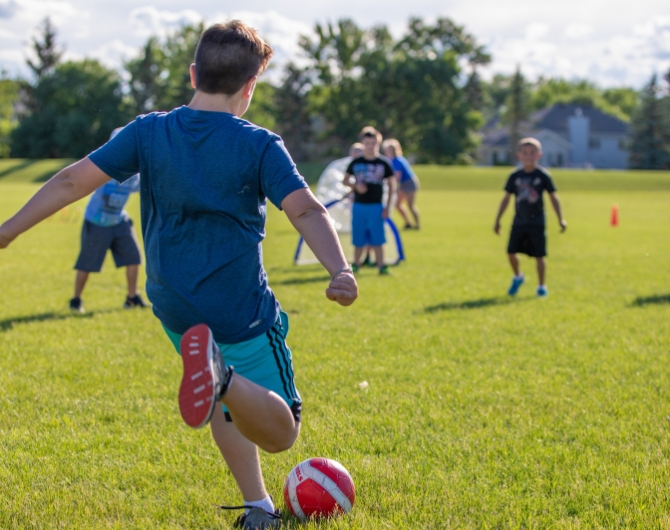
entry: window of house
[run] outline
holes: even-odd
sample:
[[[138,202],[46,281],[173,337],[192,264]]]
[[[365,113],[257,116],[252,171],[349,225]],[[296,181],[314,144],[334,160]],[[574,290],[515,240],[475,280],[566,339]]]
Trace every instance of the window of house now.
[[[590,138],[589,141],[589,148],[592,149],[600,149],[601,145],[601,142],[599,138]]]

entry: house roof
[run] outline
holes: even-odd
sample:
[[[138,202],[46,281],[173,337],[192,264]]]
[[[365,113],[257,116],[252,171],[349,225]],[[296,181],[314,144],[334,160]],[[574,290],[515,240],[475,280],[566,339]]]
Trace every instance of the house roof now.
[[[531,115],[528,120],[520,123],[520,135],[525,136],[533,136],[542,130],[548,130],[553,132],[566,134],[568,130],[568,118],[574,116],[580,112],[589,119],[591,133],[626,134],[628,129],[627,123],[603,112],[595,107],[576,104],[559,103],[536,112]],[[509,147],[509,126],[501,126],[499,118],[488,123],[483,130],[484,137],[482,145],[488,147]]]
[[[574,116],[580,112],[590,120],[590,131],[599,133],[622,134],[626,134],[628,126],[627,123],[594,107],[585,105],[560,103],[541,110],[531,115],[530,120],[536,129],[549,129],[553,131],[563,132],[568,130],[568,118]]]

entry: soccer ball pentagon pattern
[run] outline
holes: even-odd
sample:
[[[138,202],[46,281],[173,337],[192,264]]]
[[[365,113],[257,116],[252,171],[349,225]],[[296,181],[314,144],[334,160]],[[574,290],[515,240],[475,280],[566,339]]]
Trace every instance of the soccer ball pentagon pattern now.
[[[352,509],[355,498],[355,490],[353,481],[347,470],[339,463],[333,460],[325,458],[313,458],[304,461],[294,467],[287,477],[284,489],[284,499],[289,512],[301,520],[312,518],[328,517],[342,513],[347,513]]]

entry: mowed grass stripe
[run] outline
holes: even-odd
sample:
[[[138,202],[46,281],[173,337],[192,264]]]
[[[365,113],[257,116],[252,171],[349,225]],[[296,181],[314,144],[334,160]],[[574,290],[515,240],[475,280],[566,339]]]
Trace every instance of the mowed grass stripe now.
[[[351,516],[302,527],[289,521],[288,528],[520,528],[669,527],[668,493],[670,409],[668,371],[670,299],[669,193],[661,184],[655,191],[570,191],[556,175],[570,229],[560,236],[554,214],[548,211],[548,300],[536,300],[533,262],[521,260],[529,281],[512,301],[505,294],[510,277],[505,255],[506,236],[493,235],[492,225],[506,171],[504,167],[495,189],[487,190],[426,190],[418,196],[425,224],[421,232],[403,232],[408,259],[386,279],[367,269],[359,275],[361,299],[348,310],[326,302],[324,272],[318,266],[294,267],[291,262],[298,236],[281,213],[271,208],[264,251],[270,282],[292,322],[287,341],[294,355],[296,382],[305,402],[303,433],[291,452],[262,456],[268,487],[279,503],[285,474],[304,457],[327,456],[343,462],[356,482],[358,498]],[[207,431],[191,431],[181,424],[176,404],[180,365],[175,352],[150,311],[123,311],[124,278],[109,259],[102,274],[93,276],[84,297],[89,313],[82,318],[67,313],[84,201],[27,234],[0,255],[4,299],[0,307],[0,497],[0,528],[228,528],[234,516],[217,512],[211,505],[241,501]],[[0,183],[0,217],[6,218],[37,189],[34,185]],[[619,202],[621,226],[609,227],[609,208]],[[137,195],[131,200],[131,214],[139,220]],[[503,220],[508,230],[510,211]]]

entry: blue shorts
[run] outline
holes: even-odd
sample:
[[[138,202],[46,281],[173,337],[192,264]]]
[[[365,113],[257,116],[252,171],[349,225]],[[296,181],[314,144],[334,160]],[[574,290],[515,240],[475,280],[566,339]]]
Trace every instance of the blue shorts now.
[[[386,243],[384,228],[384,220],[382,216],[383,206],[381,203],[368,204],[358,203],[354,203],[352,211],[352,243],[354,247],[376,246],[380,246]]]
[[[236,373],[265,388],[274,392],[284,399],[291,410],[296,421],[301,420],[302,403],[299,392],[295,386],[291,352],[285,341],[289,328],[288,316],[282,311],[279,317],[271,329],[265,333],[253,339],[235,344],[221,344],[217,343],[227,366],[233,366]],[[179,354],[182,335],[173,332],[163,327]],[[224,405],[223,410],[227,420],[231,421],[228,411]]]

